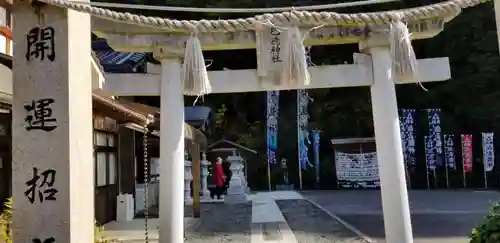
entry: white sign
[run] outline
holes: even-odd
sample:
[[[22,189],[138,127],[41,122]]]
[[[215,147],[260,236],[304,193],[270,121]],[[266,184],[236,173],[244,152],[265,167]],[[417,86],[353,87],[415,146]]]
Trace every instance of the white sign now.
[[[335,157],[337,182],[340,187],[347,188],[376,188],[380,187],[380,182],[377,159],[377,156],[375,152],[369,153],[362,153],[352,154],[339,152],[335,152]]]

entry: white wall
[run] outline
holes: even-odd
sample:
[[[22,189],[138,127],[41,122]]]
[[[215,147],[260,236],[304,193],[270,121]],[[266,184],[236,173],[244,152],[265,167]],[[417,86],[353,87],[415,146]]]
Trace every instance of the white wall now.
[[[0,35],[0,53],[6,54],[8,55],[12,55],[13,51],[13,41],[11,40],[6,40],[8,39],[4,36]],[[8,41],[10,43],[10,47],[8,51],[7,49],[7,45]]]

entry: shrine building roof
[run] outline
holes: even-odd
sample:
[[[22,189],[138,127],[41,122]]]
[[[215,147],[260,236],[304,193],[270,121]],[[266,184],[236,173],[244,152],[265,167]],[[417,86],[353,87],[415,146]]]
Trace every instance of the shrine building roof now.
[[[116,73],[129,73],[144,72],[144,68],[148,55],[147,53],[137,52],[119,52],[114,50],[109,46],[105,40],[98,40],[92,42],[92,48],[96,56],[99,60],[105,72]]]

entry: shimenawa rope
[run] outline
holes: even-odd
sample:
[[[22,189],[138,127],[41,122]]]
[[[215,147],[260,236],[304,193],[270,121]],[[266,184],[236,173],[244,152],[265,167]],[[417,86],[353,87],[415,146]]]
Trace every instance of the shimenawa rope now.
[[[396,78],[405,80],[414,79],[417,74],[417,61],[411,43],[411,35],[404,22],[441,16],[448,20],[459,14],[463,8],[471,7],[491,0],[450,0],[440,3],[403,10],[368,13],[346,14],[331,12],[319,12],[297,11],[258,15],[252,18],[221,20],[176,20],[117,12],[88,5],[60,0],[38,0],[49,4],[91,14],[93,16],[117,22],[153,27],[168,31],[187,32],[191,34],[186,45],[184,62],[183,87],[184,94],[200,96],[212,92],[204,61],[201,45],[197,33],[216,32],[231,32],[256,30],[256,42],[263,41],[261,34],[262,26],[268,26],[285,27],[286,38],[284,44],[284,60],[282,72],[279,78],[280,85],[296,85],[301,83],[307,86],[310,82],[310,76],[307,69],[304,46],[299,27],[303,27],[335,25],[359,25],[364,26],[374,24],[388,24],[390,28],[388,40],[390,44],[393,66],[393,72]],[[261,61],[258,65],[260,69],[266,62]],[[256,45],[261,46],[262,42]]]
[[[381,24],[389,24],[393,21],[395,17],[405,22],[414,20],[437,17],[440,16],[445,17],[456,16],[464,8],[470,7],[492,0],[450,0],[435,4],[402,10],[365,13],[345,14],[333,12],[321,12],[295,11],[271,14],[269,13],[248,18],[244,18],[221,20],[176,20],[165,18],[146,16],[113,11],[84,4],[75,3],[62,0],[37,0],[45,3],[78,11],[88,13],[95,17],[111,20],[117,22],[139,25],[162,29],[170,31],[185,32],[191,33],[195,29],[202,33],[207,32],[226,32],[249,31],[255,29],[254,22],[265,22],[269,21],[276,26],[288,26],[294,24],[299,27],[303,26],[332,25],[358,25]]]
[[[383,3],[393,2],[402,0],[366,0],[350,2],[340,3],[326,4],[306,6],[286,7],[260,8],[208,8],[186,7],[164,6],[132,4],[125,4],[105,2],[95,2],[75,1],[71,0],[70,2],[99,7],[110,8],[135,9],[142,10],[168,11],[183,12],[192,12],[215,13],[262,13],[277,12],[292,11],[293,9],[303,11],[311,11],[327,9],[351,7],[356,6],[360,6]]]

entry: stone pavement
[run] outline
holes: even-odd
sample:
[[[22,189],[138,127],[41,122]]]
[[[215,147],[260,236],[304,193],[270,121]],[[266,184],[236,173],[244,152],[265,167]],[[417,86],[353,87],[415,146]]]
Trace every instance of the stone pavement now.
[[[185,221],[186,243],[224,243],[228,242],[237,243],[360,243],[367,242],[333,218],[326,212],[297,193],[279,191],[268,193],[258,193],[250,197],[251,201],[245,204],[230,205],[219,203],[203,203],[201,207],[201,218],[197,219],[186,217]],[[132,222],[120,223],[112,223],[105,225],[106,230],[104,236],[123,239],[122,242],[133,243],[144,242],[144,219],[136,219]],[[157,219],[149,219],[150,230],[149,234],[151,243],[158,243]],[[153,218],[157,213],[154,208],[150,211]],[[186,207],[185,212],[189,213],[191,209]]]
[[[490,207],[490,202],[500,200],[500,193],[492,191],[471,191],[434,190],[430,191],[409,191],[414,243],[467,243],[470,232],[486,214]],[[380,192],[376,190],[368,190],[358,191],[351,190],[347,191],[328,191],[316,192],[310,191],[301,193],[306,197],[361,231],[375,242],[384,243],[384,230]]]

